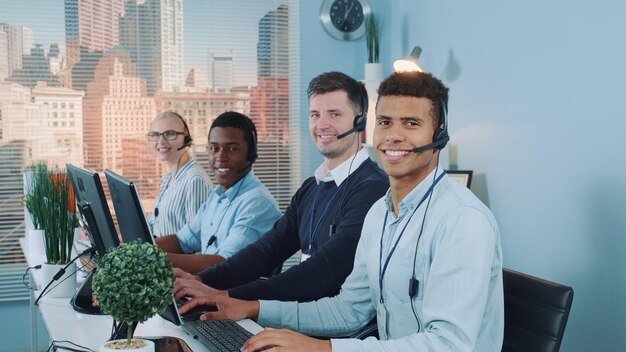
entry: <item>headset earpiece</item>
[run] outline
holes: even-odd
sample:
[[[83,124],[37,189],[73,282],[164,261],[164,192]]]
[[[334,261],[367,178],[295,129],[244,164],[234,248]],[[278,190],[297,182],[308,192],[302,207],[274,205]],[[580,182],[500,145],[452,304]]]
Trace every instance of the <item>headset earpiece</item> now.
[[[448,142],[449,138],[447,119],[447,105],[442,99],[440,102],[440,118],[443,125],[443,129],[440,125],[435,131],[433,137],[433,143],[439,143],[435,148],[440,150],[444,148]]]
[[[189,146],[191,145],[193,140],[191,136],[189,135],[185,135],[184,140],[184,146]]]
[[[248,147],[248,154],[247,158],[250,164],[254,163],[258,159],[257,144],[257,132],[255,127],[253,123],[249,117],[243,116],[245,121],[248,126],[248,130],[251,143]]]
[[[365,130],[366,124],[366,118],[368,110],[368,101],[366,97],[366,92],[365,88],[363,84],[359,83],[360,90],[361,92],[360,97],[361,107],[360,105],[361,110],[360,114],[356,115],[353,123],[353,127],[357,133]]]
[[[353,126],[356,132],[360,132],[365,130],[366,124],[366,119],[364,115],[362,114],[355,116],[355,118],[353,124]]]

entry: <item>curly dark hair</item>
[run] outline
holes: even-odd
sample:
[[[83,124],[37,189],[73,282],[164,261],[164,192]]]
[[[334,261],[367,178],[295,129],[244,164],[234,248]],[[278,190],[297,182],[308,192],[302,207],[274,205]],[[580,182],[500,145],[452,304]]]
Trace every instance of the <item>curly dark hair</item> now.
[[[309,100],[314,95],[330,93],[340,90],[346,91],[351,105],[354,111],[359,114],[366,114],[367,112],[368,95],[363,83],[357,81],[351,77],[343,73],[334,71],[336,72],[327,72],[319,75],[311,80],[308,87],[307,92]]]
[[[421,97],[429,99],[432,104],[431,115],[437,123],[436,126],[442,126],[443,111],[447,110],[448,96],[449,89],[438,79],[429,73],[423,72],[398,72],[391,75],[383,81],[381,83],[378,89],[378,99],[383,96],[408,96],[421,98]]]

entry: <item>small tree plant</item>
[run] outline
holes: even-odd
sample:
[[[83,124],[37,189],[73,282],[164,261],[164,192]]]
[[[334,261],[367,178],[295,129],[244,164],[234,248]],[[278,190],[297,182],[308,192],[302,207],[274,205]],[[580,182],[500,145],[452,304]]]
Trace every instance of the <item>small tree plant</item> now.
[[[107,253],[98,263],[98,268],[93,280],[93,289],[102,311],[110,315],[119,323],[126,323],[128,327],[126,345],[130,346],[136,323],[145,321],[156,314],[163,312],[172,299],[172,293],[174,277],[170,262],[164,252],[155,245],[136,240],[129,243],[124,243]]]

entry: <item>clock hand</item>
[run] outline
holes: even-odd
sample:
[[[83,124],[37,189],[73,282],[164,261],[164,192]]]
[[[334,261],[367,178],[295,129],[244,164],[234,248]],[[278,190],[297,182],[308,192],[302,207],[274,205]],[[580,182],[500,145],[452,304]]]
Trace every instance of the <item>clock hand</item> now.
[[[354,6],[354,2],[352,2],[348,8],[346,10],[344,16],[344,23],[347,18],[350,12]]]
[[[341,23],[341,27],[343,28],[350,12],[354,6],[354,2],[352,2],[349,7],[346,5],[347,8],[344,14],[344,17]]]

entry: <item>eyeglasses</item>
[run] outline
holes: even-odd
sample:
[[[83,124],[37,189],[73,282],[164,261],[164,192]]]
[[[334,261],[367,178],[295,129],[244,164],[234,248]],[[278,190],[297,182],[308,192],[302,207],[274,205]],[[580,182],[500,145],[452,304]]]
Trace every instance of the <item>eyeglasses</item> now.
[[[159,140],[162,135],[166,141],[172,141],[176,139],[178,135],[185,135],[185,133],[171,130],[169,130],[161,133],[157,132],[148,132],[147,136],[149,140],[155,142]]]

